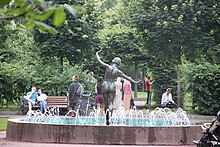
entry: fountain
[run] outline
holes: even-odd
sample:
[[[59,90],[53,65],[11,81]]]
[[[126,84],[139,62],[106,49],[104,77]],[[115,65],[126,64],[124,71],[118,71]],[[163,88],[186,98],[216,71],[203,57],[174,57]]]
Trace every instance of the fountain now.
[[[192,144],[194,140],[201,136],[201,131],[200,126],[191,125],[186,113],[180,108],[174,111],[167,108],[163,109],[161,108],[157,108],[153,111],[144,113],[142,111],[135,108],[128,111],[121,107],[118,111],[113,111],[111,116],[109,119],[111,125],[106,125],[106,116],[100,116],[95,108],[88,116],[80,116],[78,110],[76,113],[76,117],[69,117],[70,110],[65,116],[59,116],[59,108],[47,109],[43,115],[39,110],[35,111],[29,111],[26,117],[19,119],[9,119],[7,129],[6,137],[8,140],[19,141],[58,143],[69,143],[92,144],[108,144],[149,145],[177,145],[180,143]]]

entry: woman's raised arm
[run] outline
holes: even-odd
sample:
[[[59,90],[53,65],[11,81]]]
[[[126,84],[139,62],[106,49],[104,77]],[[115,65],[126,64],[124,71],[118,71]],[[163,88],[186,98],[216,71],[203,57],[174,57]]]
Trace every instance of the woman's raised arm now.
[[[108,67],[109,69],[110,65],[108,65],[108,64],[103,62],[103,60],[102,62],[98,53],[102,51],[101,50],[96,52],[96,56],[98,60],[99,63],[103,66],[107,68]]]

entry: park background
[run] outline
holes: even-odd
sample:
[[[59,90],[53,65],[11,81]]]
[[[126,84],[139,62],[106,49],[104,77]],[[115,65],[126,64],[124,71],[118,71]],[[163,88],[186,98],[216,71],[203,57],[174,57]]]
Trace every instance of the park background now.
[[[27,1],[15,0],[15,4],[9,4],[10,0],[1,1],[0,19],[0,109],[6,109],[11,106],[18,106],[21,100],[22,96],[28,92],[33,84],[44,89],[50,95],[65,95],[73,74],[80,74],[80,81],[88,92],[94,93],[94,83],[88,81],[88,71],[93,71],[96,77],[104,75],[104,70],[99,64],[95,56],[95,51],[102,50],[100,55],[102,60],[107,63],[111,63],[111,61],[116,55],[122,59],[122,64],[119,68],[126,74],[137,80],[142,80],[142,83],[133,86],[134,93],[134,97],[138,97],[145,98],[144,94],[144,85],[143,83],[145,74],[149,74],[154,79],[153,90],[153,105],[159,105],[162,93],[169,87],[172,88],[173,98],[182,108],[192,110],[198,113],[205,114],[212,114],[220,107],[220,19],[220,5],[218,0],[124,0],[79,0]]]

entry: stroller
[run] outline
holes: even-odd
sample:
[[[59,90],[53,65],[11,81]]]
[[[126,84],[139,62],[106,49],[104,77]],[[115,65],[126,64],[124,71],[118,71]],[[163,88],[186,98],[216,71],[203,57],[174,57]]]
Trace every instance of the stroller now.
[[[134,100],[132,97],[130,100],[130,107],[132,110],[135,106],[136,108]]]
[[[220,111],[219,111],[216,116],[216,117],[210,125],[209,124],[205,124],[202,126],[201,126],[203,130],[204,134],[202,138],[198,141],[194,141],[194,142],[197,146],[198,147],[220,147]]]
[[[22,101],[21,102],[17,113],[19,114],[20,110],[24,116],[25,114],[24,108],[26,104],[27,106],[28,104],[27,100],[24,99],[24,97],[22,97]]]

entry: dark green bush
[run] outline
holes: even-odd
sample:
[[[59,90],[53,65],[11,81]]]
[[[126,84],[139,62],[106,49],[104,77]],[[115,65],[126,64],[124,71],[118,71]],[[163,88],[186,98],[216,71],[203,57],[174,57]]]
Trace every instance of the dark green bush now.
[[[208,63],[200,65],[189,65],[188,67],[189,71],[188,80],[189,84],[189,88],[188,90],[192,93],[193,101],[193,105],[195,109],[204,114],[213,114],[216,110],[220,108],[220,66],[218,65],[212,65]]]

